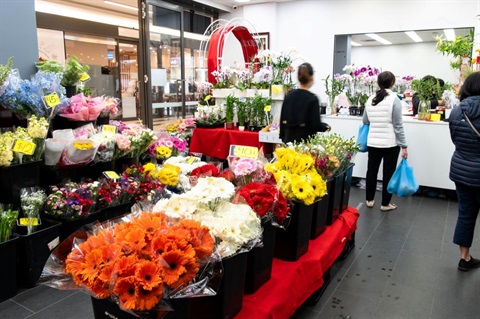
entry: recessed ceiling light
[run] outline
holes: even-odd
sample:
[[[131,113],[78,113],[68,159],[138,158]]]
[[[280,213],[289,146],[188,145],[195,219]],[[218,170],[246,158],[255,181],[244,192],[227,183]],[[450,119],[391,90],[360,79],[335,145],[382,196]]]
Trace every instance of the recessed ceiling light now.
[[[350,42],[351,46],[361,46],[363,45],[354,41],[352,41]]]
[[[139,10],[135,7],[119,3],[111,1],[106,0],[102,1],[106,4],[108,4],[120,7],[134,11],[138,11]]]
[[[446,37],[447,40],[450,41],[454,41],[456,36],[455,37],[455,33],[454,29],[444,29],[444,33]]]
[[[383,44],[387,45],[392,44],[391,42],[381,37],[376,34],[372,33],[369,33],[365,34],[365,35]]]
[[[405,35],[406,33],[413,41],[418,42],[423,42],[423,41],[415,31],[405,31]]]

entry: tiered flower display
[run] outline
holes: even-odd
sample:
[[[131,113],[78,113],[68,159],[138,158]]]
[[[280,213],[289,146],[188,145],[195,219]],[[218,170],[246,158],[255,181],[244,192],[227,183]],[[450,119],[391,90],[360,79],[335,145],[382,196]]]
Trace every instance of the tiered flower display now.
[[[62,187],[52,186],[49,194],[46,200],[45,213],[52,216],[70,220],[76,219],[87,215],[92,212],[95,205],[96,199],[99,189],[99,182],[87,182],[85,183],[69,183]]]

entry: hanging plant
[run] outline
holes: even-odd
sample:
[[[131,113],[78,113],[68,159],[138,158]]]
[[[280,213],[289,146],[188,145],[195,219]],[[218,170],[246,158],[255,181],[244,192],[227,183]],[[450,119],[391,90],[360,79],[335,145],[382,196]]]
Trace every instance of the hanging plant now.
[[[456,36],[454,41],[449,41],[445,40],[442,36],[436,36],[436,50],[444,55],[450,55],[455,58],[450,63],[451,69],[460,69],[462,65],[462,58],[468,58],[468,61],[471,61],[472,51],[473,46],[474,42],[474,32],[471,28],[469,35],[465,36]]]

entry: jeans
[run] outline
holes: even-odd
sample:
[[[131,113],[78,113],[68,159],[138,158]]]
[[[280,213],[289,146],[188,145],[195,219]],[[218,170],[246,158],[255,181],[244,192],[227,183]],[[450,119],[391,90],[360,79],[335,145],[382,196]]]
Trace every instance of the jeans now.
[[[469,186],[461,183],[455,182],[457,195],[458,195],[458,216],[453,239],[454,243],[460,246],[467,247],[471,247],[474,235],[475,224],[480,208],[480,187]]]
[[[383,158],[383,176],[382,199],[381,205],[385,206],[389,205],[393,194],[388,193],[387,188],[389,182],[396,168],[400,150],[399,146],[389,148],[382,148],[368,147],[368,162],[366,178],[366,200],[370,201],[374,200],[376,189],[377,178],[380,164]]]

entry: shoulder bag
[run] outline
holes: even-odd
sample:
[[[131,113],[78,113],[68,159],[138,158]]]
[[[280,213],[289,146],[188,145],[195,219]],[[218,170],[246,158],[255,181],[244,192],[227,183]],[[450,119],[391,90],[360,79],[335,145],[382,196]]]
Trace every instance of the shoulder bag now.
[[[471,121],[468,116],[467,116],[465,112],[463,112],[463,114],[468,123],[472,129],[476,134],[478,137],[479,138],[480,138],[480,134],[478,130],[474,127]]]

